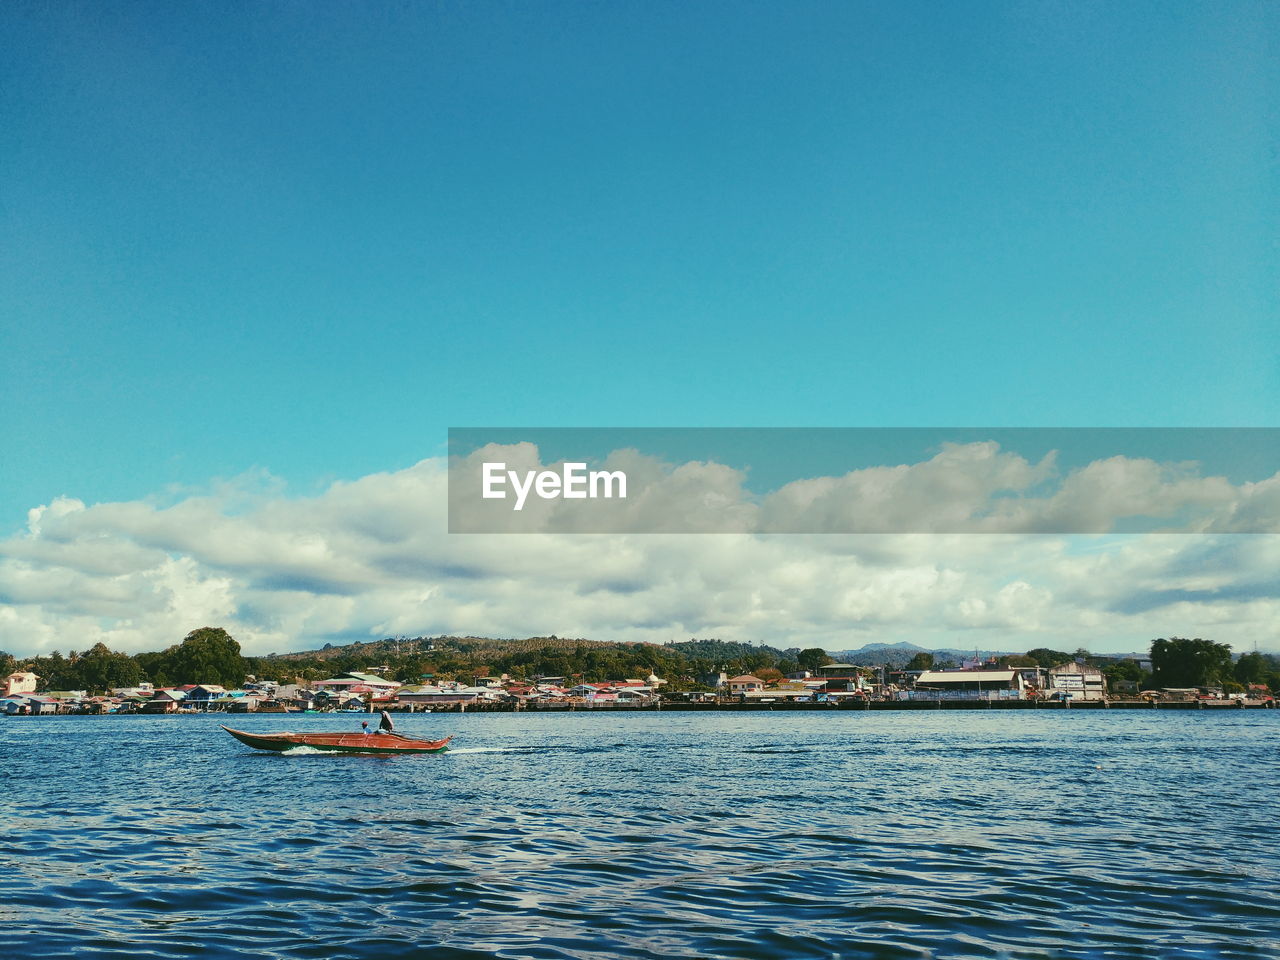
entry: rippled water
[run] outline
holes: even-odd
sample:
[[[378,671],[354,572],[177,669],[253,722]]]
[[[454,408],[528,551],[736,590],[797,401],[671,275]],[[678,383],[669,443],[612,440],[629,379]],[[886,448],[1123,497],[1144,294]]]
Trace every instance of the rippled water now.
[[[7,956],[382,958],[404,957],[1007,958],[1089,957],[1198,958],[1280,956],[1280,847],[1275,830],[1280,712],[929,712],[482,715],[405,717],[398,726],[410,736],[459,735],[449,754],[392,758],[254,752],[232,740],[208,717],[22,718],[0,719],[0,756],[7,774],[0,805],[0,940]],[[323,716],[235,718],[248,730],[355,728],[359,720]]]

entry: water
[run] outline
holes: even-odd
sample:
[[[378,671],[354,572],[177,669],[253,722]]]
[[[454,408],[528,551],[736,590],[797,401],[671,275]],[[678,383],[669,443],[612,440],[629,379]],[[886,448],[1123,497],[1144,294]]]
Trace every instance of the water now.
[[[1280,956],[1280,846],[1274,830],[1280,712],[934,712],[821,713],[418,715],[397,722],[409,736],[459,735],[451,753],[409,758],[255,753],[224,734],[210,717],[22,718],[0,719],[0,758],[7,773],[0,802],[0,935],[8,957],[54,957],[507,958],[1255,958]],[[358,718],[235,717],[247,730],[358,728]]]

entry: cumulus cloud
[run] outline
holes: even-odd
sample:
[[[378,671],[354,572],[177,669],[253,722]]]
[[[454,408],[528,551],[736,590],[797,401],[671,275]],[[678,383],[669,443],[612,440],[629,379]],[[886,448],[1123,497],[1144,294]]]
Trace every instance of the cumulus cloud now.
[[[1104,500],[1104,514],[1122,512],[1154,484],[1173,485],[1163,510],[1201,509],[1204,529],[1231,529],[1242,512],[1271,510],[1274,482],[1228,489],[1188,471],[1109,463],[1043,491],[1058,469],[1052,459],[1031,463],[987,447],[946,449],[930,462],[829,480],[805,481],[772,504],[749,493],[742,474],[716,464],[667,465],[632,451],[617,451],[608,462],[651,479],[647,496],[625,504],[636,522],[660,519],[679,502],[735,519],[741,532],[703,535],[536,532],[519,535],[448,534],[448,475],[443,459],[333,485],[316,497],[291,497],[276,484],[233,485],[158,501],[88,505],[64,496],[31,511],[26,531],[0,543],[0,648],[17,653],[87,647],[98,641],[129,651],[160,649],[205,623],[226,626],[250,653],[311,648],[319,644],[400,634],[555,635],[656,642],[703,637],[839,650],[874,641],[1022,649],[1039,646],[1140,650],[1155,636],[1187,632],[1246,647],[1275,645],[1280,612],[1280,536],[1173,535],[1081,536],[1037,534],[782,535],[758,533],[759,516],[773,510],[841,511],[849,492],[894,491],[927,510],[930,499],[946,494],[971,516],[997,516],[1001,493],[1020,492],[1069,511]],[[503,449],[507,462],[539,466],[538,451]],[[538,531],[564,506],[553,503],[529,522]],[[1009,513],[1004,521],[1014,530],[1035,530],[1035,522]]]

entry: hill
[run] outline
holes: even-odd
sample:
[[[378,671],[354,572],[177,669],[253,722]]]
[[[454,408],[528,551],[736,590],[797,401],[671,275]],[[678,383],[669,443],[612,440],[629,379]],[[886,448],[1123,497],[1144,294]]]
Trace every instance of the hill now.
[[[289,653],[253,659],[259,675],[284,674],[312,679],[338,671],[386,668],[387,674],[406,682],[418,680],[425,674],[463,679],[475,676],[506,673],[516,676],[560,676],[599,680],[646,676],[651,672],[668,679],[695,678],[718,672],[749,673],[774,667],[787,674],[798,669],[801,651],[796,647],[782,648],[713,639],[669,642],[665,644],[625,643],[553,636],[520,638],[487,638],[471,636],[402,637],[337,645],[328,644],[318,650]],[[900,668],[919,652],[932,652],[937,660],[958,662],[975,656],[975,651],[956,648],[932,649],[907,642],[867,644],[855,649],[826,651],[833,660],[861,665]],[[976,650],[981,657],[1002,655],[1008,651]]]

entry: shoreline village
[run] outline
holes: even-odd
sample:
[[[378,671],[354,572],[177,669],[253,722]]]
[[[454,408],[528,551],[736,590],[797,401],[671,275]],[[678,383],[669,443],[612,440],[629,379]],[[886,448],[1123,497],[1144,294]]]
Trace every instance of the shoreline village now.
[[[691,641],[664,645],[611,643],[550,637],[505,642],[471,637],[401,638],[257,658],[241,656],[239,644],[220,628],[201,628],[168,650],[131,656],[98,645],[86,652],[18,660],[5,654],[0,715],[11,717],[55,715],[434,712],[617,711],[1012,709],[1272,709],[1280,682],[1280,657],[1255,651],[1233,659],[1228,646],[1201,639],[1158,639],[1147,654],[1092,655],[1035,648],[1024,654],[974,655],[956,662],[935,651],[872,648],[859,663],[834,658],[819,648],[781,650],[719,641]]]
[[[513,511],[522,510],[531,491],[543,500],[566,499],[627,499],[627,478],[624,471],[588,471],[586,462],[564,462],[560,470],[524,471],[507,470],[506,462],[483,462],[482,467],[482,499],[507,499],[507,491],[502,487],[509,483],[515,496]]]

